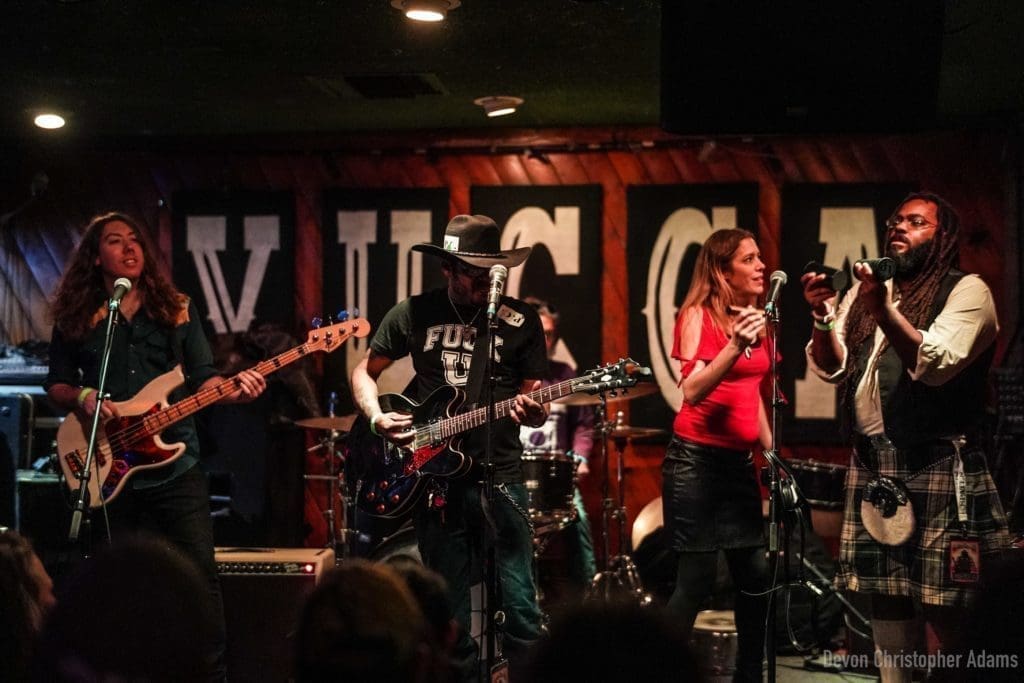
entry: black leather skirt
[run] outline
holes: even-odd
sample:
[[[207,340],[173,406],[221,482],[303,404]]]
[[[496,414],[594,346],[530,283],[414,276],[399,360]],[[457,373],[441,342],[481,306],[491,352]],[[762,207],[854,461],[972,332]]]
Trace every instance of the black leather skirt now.
[[[704,552],[726,549],[757,547],[765,544],[761,496],[751,453],[693,443],[674,436],[667,448],[663,468],[663,508],[666,530],[673,549],[678,552]]]

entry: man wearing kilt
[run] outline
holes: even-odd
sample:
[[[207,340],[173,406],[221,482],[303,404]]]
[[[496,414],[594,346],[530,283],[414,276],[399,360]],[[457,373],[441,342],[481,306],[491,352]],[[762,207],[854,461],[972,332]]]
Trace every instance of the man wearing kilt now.
[[[914,664],[929,662],[931,680],[962,680],[966,657],[954,657],[966,651],[968,611],[985,576],[986,562],[1009,545],[1006,520],[982,450],[981,433],[987,373],[993,357],[998,326],[991,292],[979,277],[957,270],[959,218],[950,204],[933,193],[910,194],[887,221],[885,252],[896,264],[891,281],[862,261],[852,267],[858,281],[834,309],[834,295],[824,274],[807,273],[800,279],[815,322],[807,352],[809,368],[827,381],[837,383],[854,446],[847,478],[844,521],[841,535],[839,585],[870,595],[876,656],[883,681],[909,681]],[[932,633],[930,657],[918,657],[922,619]]]

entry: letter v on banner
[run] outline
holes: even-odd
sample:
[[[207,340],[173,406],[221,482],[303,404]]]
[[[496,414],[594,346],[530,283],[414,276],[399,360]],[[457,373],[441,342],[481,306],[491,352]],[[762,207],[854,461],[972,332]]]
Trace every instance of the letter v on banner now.
[[[233,305],[218,253],[226,251],[226,218],[222,216],[190,216],[186,219],[187,247],[192,256],[210,319],[216,333],[243,332],[247,330],[255,316],[255,308],[265,277],[271,253],[280,248],[280,218],[273,215],[244,217],[244,246],[249,255],[237,308]]]

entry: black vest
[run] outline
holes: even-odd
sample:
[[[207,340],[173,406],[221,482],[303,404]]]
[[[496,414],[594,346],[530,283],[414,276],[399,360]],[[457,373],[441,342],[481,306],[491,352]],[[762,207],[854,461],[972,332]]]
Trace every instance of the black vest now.
[[[949,381],[939,386],[929,386],[919,381],[912,380],[893,347],[888,346],[877,361],[879,390],[886,435],[897,448],[907,448],[946,436],[957,434],[973,434],[984,417],[987,375],[997,346],[993,342],[987,349]],[[950,269],[940,286],[924,326],[930,326],[943,308],[951,291],[964,275],[960,270]],[[859,371],[850,384],[852,392],[860,382],[873,344],[873,335],[869,335],[857,351]],[[855,409],[853,400],[848,400],[848,408],[851,417]]]

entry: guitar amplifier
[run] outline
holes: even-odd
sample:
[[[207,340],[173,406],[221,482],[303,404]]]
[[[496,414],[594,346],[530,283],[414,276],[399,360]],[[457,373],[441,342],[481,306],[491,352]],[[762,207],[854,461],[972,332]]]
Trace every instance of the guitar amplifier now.
[[[332,549],[296,548],[230,548],[218,547],[215,554],[223,597],[227,635],[226,660],[229,680],[287,681],[293,677],[292,667],[295,645],[294,638],[302,606],[324,572],[335,566],[335,555]]]

